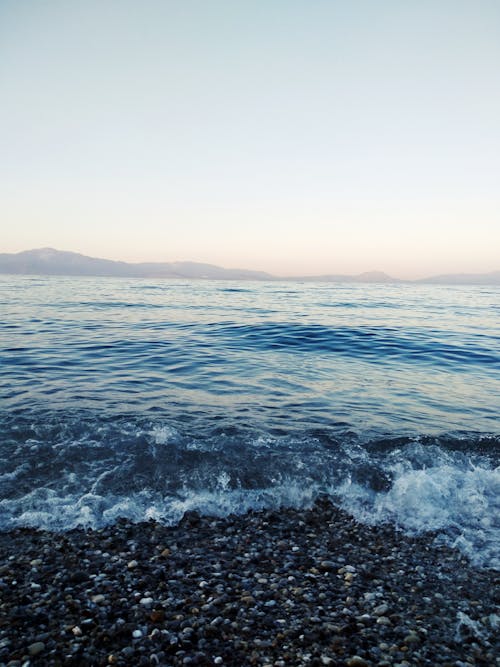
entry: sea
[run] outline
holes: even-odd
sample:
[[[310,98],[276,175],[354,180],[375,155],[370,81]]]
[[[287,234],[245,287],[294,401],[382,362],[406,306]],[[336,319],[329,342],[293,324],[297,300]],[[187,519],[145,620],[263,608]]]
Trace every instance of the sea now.
[[[59,532],[79,527],[95,529],[124,517],[134,522],[153,520],[172,526],[189,510],[219,516],[267,508],[310,507],[318,496],[326,496],[364,523],[389,523],[409,535],[431,530],[436,541],[457,547],[476,566],[500,569],[500,287],[295,282],[246,282],[19,276],[0,276],[0,531],[28,526]]]

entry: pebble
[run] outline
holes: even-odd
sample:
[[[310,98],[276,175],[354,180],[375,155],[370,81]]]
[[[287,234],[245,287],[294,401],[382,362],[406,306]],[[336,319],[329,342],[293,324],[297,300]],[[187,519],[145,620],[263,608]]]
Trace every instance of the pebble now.
[[[373,610],[373,614],[377,616],[383,616],[388,612],[389,608],[388,604],[383,603],[378,606]]]
[[[347,667],[369,667],[369,663],[366,660],[359,656],[355,655],[346,661]]]
[[[28,646],[28,651],[29,655],[33,657],[39,654],[43,651],[45,650],[45,643],[41,641],[38,641],[33,643]]]
[[[389,618],[385,616],[381,616],[377,618],[376,623],[379,625],[391,625],[391,622]]]
[[[335,569],[337,564],[330,560],[322,560],[320,563],[320,569],[324,571],[331,571]]]

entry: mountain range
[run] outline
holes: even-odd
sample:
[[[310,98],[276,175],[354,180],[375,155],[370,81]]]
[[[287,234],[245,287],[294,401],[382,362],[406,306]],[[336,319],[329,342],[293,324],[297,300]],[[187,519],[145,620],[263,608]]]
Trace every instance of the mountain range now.
[[[500,284],[500,271],[480,274],[446,274],[413,281],[404,281],[390,276],[380,271],[367,272],[356,275],[330,274],[313,276],[295,276],[279,277],[265,272],[241,269],[229,269],[210,264],[184,261],[178,262],[163,262],[131,263],[90,257],[75,252],[61,251],[50,248],[43,248],[13,253],[0,253],[0,273],[7,274],[84,276],[107,277],[164,278],[227,280],[265,280],[269,281],[282,280],[337,282],[380,283],[474,284],[479,285]]]

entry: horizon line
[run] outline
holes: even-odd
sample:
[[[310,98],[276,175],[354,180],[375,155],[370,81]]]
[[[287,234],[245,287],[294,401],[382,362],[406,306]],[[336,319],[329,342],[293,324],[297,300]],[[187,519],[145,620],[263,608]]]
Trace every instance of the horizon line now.
[[[428,275],[421,278],[399,278],[378,269],[373,269],[352,274],[331,272],[318,274],[293,274],[281,275],[262,270],[237,267],[227,267],[209,262],[203,262],[191,260],[153,261],[130,261],[110,259],[103,257],[98,257],[71,250],[62,250],[49,246],[44,246],[15,252],[1,252],[0,256],[14,257],[20,255],[32,253],[50,252],[62,255],[72,255],[99,262],[99,261],[135,267],[139,267],[147,265],[154,267],[179,266],[205,267],[226,272],[240,272],[246,274],[255,274],[255,276],[248,275],[237,279],[275,280],[291,281],[296,280],[339,282],[343,281],[347,282],[351,279],[360,282],[376,282],[417,283],[448,278],[457,280],[462,279],[494,276],[500,281],[500,270],[481,272],[463,272],[443,273]],[[16,275],[35,275],[31,272],[16,271]],[[165,275],[155,277],[162,278],[184,277],[186,276]],[[209,276],[191,276],[196,279],[205,279]],[[231,279],[226,276],[219,276],[212,279]],[[81,275],[60,273],[51,275]],[[9,273],[0,267],[0,272],[4,274]],[[107,277],[100,274],[96,273],[94,277]],[[89,273],[83,275],[93,275]]]

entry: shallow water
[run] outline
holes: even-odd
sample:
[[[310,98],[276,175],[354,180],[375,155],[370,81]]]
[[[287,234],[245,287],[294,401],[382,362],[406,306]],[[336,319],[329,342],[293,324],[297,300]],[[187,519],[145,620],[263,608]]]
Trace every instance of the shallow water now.
[[[124,515],[135,520],[154,518],[170,523],[177,521],[186,508],[221,514],[258,507],[309,505],[318,493],[327,493],[364,521],[391,521],[408,531],[437,530],[441,538],[460,547],[476,563],[499,567],[499,504],[500,288],[494,287],[178,281],[0,276],[0,526],[33,525],[62,530],[76,525],[100,526]]]

